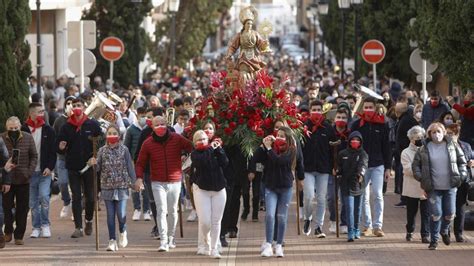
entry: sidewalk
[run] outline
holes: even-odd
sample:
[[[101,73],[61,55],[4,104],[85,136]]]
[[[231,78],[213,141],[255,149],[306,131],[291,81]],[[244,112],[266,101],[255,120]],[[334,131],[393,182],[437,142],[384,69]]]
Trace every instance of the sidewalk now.
[[[328,236],[324,239],[318,239],[312,236],[297,235],[296,228],[295,197],[293,200],[286,237],[285,258],[261,258],[259,253],[260,247],[264,239],[264,212],[260,212],[259,222],[244,221],[240,223],[240,236],[236,239],[230,239],[230,247],[224,250],[222,260],[217,260],[195,255],[197,247],[197,223],[184,222],[184,238],[179,238],[179,225],[177,231],[177,248],[167,253],[156,252],[160,243],[149,236],[153,223],[142,221],[135,222],[131,220],[132,212],[132,203],[128,203],[128,224],[129,246],[114,253],[105,251],[108,239],[105,217],[105,206],[101,205],[102,209],[99,213],[100,251],[95,251],[95,239],[94,235],[76,239],[69,238],[75,226],[70,218],[60,220],[58,215],[63,203],[57,197],[53,199],[51,206],[52,239],[32,239],[28,237],[31,232],[30,220],[25,237],[25,246],[19,246],[9,243],[0,251],[1,265],[138,265],[291,265],[457,265],[472,265],[474,256],[474,233],[468,230],[465,234],[470,242],[461,244],[454,243],[446,247],[441,241],[437,251],[428,250],[428,244],[422,244],[418,234],[413,242],[405,242],[405,217],[406,209],[392,207],[398,200],[398,196],[388,192],[385,201],[384,229],[386,236],[382,238],[366,237],[352,243],[347,243],[345,234],[338,238],[328,232],[328,221],[323,229]],[[188,211],[182,215],[185,220]]]

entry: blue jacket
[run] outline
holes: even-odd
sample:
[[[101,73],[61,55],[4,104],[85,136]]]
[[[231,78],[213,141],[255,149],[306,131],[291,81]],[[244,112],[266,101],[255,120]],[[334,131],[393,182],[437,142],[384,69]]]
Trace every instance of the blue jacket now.
[[[439,118],[442,114],[450,111],[450,110],[449,106],[443,101],[441,99],[437,107],[433,108],[429,102],[424,104],[422,111],[422,114],[421,123],[424,129],[427,129],[431,123],[432,123]]]

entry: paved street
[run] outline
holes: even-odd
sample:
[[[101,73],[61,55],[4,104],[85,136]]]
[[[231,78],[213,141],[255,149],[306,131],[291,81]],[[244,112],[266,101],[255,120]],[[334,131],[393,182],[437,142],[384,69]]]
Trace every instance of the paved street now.
[[[327,233],[327,225],[324,229],[329,236],[325,239],[316,239],[315,237],[297,236],[295,220],[295,202],[293,201],[286,240],[285,258],[260,258],[259,248],[264,238],[264,213],[260,211],[260,219],[258,223],[249,221],[240,223],[241,232],[238,239],[233,239],[230,243],[230,247],[223,252],[223,257],[220,261],[195,255],[197,238],[197,223],[184,222],[184,238],[177,238],[177,248],[167,253],[157,253],[158,241],[148,237],[153,223],[143,221],[135,222],[131,221],[132,208],[130,203],[128,219],[129,246],[114,253],[105,251],[107,243],[107,232],[105,220],[105,206],[100,213],[100,251],[95,251],[94,236],[87,236],[77,240],[69,238],[74,225],[70,219],[58,219],[61,202],[57,198],[53,199],[51,210],[53,238],[49,239],[29,239],[31,225],[28,225],[24,246],[16,246],[10,242],[1,252],[1,265],[13,264],[20,265],[30,264],[57,265],[202,265],[327,265],[381,265],[472,265],[474,246],[472,242],[474,238],[473,232],[465,232],[470,242],[465,244],[453,243],[448,247],[440,243],[438,251],[429,251],[426,244],[422,244],[418,235],[414,242],[408,243],[404,240],[404,219],[406,209],[392,207],[398,197],[389,192],[386,197],[386,207],[384,227],[386,234],[385,238],[365,237],[353,243],[347,243],[344,234],[338,240],[335,235]]]

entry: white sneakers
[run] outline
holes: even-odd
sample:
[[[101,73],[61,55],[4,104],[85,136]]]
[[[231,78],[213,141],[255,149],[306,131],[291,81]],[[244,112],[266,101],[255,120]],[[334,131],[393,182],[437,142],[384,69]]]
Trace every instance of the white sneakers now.
[[[348,234],[348,227],[345,225],[341,226],[340,227],[340,232],[343,234]]]
[[[329,230],[330,233],[336,233],[336,222],[332,221],[330,221],[330,225]]]
[[[165,240],[161,240],[159,249],[157,250],[160,252],[168,252],[169,250],[169,246],[168,241]]]
[[[119,234],[119,246],[123,248],[125,248],[128,244],[127,231],[123,231],[125,232]]]
[[[146,221],[150,221],[152,219],[151,216],[152,214],[150,210],[144,213],[144,220]]]
[[[189,222],[193,222],[197,221],[198,218],[196,210],[191,210],[191,212],[189,214],[188,218],[185,220]]]
[[[70,204],[66,206],[63,206],[60,213],[60,218],[65,218],[69,216],[70,214],[71,208],[71,204]]]
[[[198,247],[198,250],[196,254],[198,255],[202,255],[209,256],[210,254],[210,250],[208,248],[204,247]]]
[[[110,242],[109,243],[108,246],[106,250],[109,251],[114,251],[112,252],[118,251],[118,248],[117,241],[112,239],[108,241]]]
[[[300,220],[304,220],[304,211],[303,207],[299,207],[299,214]]]
[[[41,233],[41,229],[35,228],[34,227],[30,236],[32,238],[39,238],[39,237]]]
[[[272,245],[270,243],[266,242],[262,245],[261,250],[261,256],[264,257],[269,257],[273,256],[273,252]]]
[[[133,213],[132,220],[135,221],[139,221],[141,216],[141,211],[137,209],[135,209]]]
[[[277,244],[275,247],[275,254],[276,256],[282,258],[280,257],[284,257],[283,248],[281,244]]]
[[[168,242],[168,244],[169,248],[173,249],[176,248],[176,243],[174,237],[170,236]]]
[[[46,225],[41,227],[41,237],[44,238],[49,238],[51,237],[51,233],[50,226]]]
[[[47,226],[42,226],[40,230],[40,228],[33,228],[32,232],[30,236],[32,238],[40,238],[38,237],[46,238],[50,238],[51,236],[51,234],[50,227],[46,225]]]
[[[212,251],[211,249],[210,257],[216,259],[220,259],[221,257],[220,253],[219,253],[218,249],[213,249]]]

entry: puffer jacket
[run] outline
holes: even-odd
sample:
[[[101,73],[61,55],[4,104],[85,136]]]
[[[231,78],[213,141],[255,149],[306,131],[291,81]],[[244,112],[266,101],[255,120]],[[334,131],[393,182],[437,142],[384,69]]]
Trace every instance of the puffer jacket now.
[[[339,151],[337,162],[338,160],[338,169],[337,174],[340,180],[341,184],[341,192],[343,195],[360,196],[363,192],[363,181],[359,183],[359,176],[364,176],[368,167],[368,155],[363,148],[363,139],[361,133],[356,130],[349,135],[348,142],[352,139],[358,137],[361,141],[361,148],[355,149],[348,147],[340,152]]]
[[[428,193],[434,190],[432,178],[431,173],[431,169],[429,149],[428,150],[427,145],[430,140],[428,138],[426,142],[422,147],[420,147],[415,155],[412,165],[413,174],[415,179],[421,183],[421,188],[425,190]],[[461,147],[450,139],[446,139],[443,141],[447,141],[447,146],[448,154],[450,161],[450,166],[451,176],[450,183],[452,188],[460,186],[466,180],[467,176],[467,167],[466,159],[462,150]]]

